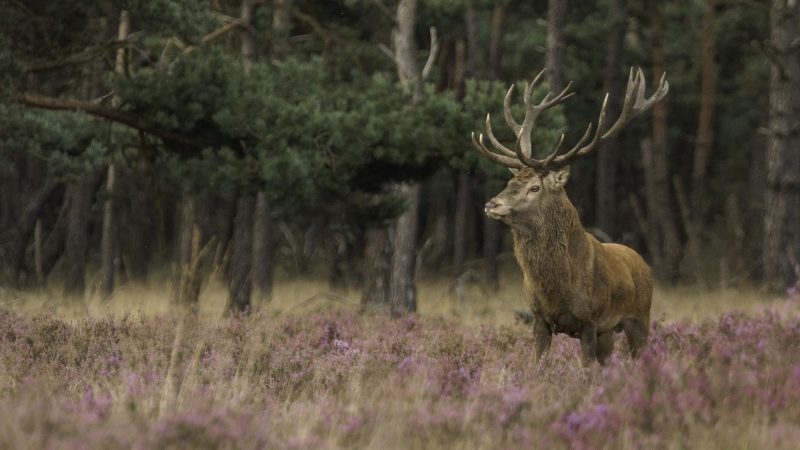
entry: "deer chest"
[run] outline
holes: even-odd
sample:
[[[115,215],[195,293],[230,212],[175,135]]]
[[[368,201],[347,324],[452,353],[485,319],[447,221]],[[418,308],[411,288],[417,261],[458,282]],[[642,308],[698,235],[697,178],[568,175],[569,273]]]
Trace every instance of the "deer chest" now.
[[[571,306],[569,302],[548,302],[545,296],[541,297],[535,297],[532,303],[532,310],[534,314],[543,318],[553,333],[562,333],[574,337],[579,337],[582,330],[587,325],[589,321],[583,320]]]

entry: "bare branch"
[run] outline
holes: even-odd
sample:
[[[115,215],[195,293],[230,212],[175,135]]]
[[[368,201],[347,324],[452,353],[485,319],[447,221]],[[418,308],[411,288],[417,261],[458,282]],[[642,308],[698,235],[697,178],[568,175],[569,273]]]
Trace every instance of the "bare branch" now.
[[[240,27],[244,28],[251,32],[254,31],[249,24],[239,19],[233,21],[202,37],[199,44],[196,46],[189,46],[183,49],[183,54],[189,54],[195,50],[198,47],[209,45],[232,31]]]
[[[378,48],[396,64],[396,60],[395,56],[393,52],[389,47],[382,43],[377,44]]]
[[[438,38],[437,29],[431,25],[430,29],[430,33],[431,45],[427,60],[423,68],[421,76],[422,76],[422,81],[424,81],[428,78],[433,67],[437,56],[440,44]]]

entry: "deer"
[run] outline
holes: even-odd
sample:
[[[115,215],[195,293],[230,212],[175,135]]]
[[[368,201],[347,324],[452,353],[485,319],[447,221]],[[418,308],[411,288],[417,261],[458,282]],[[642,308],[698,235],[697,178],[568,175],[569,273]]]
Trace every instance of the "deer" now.
[[[505,189],[485,204],[485,215],[511,226],[516,260],[522,271],[524,293],[533,317],[534,343],[534,359],[537,364],[549,348],[553,334],[564,334],[580,340],[583,366],[589,366],[594,360],[603,365],[613,350],[615,333],[624,332],[632,358],[636,357],[648,341],[653,284],[650,268],[642,256],[628,246],[612,243],[602,243],[582,227],[578,213],[566,194],[565,187],[570,174],[569,163],[595,153],[606,142],[616,137],[630,120],[646,111],[667,94],[669,85],[663,74],[654,93],[649,97],[645,96],[645,79],[642,70],[631,68],[620,115],[606,130],[606,111],[609,95],[605,94],[593,135],[591,121],[582,136],[570,150],[559,153],[565,138],[564,132],[554,149],[541,159],[534,157],[531,133],[540,114],[572,97],[572,81],[559,93],[548,92],[540,102],[533,101],[534,90],[544,76],[544,69],[529,83],[525,83],[523,98],[525,111],[522,123],[516,122],[510,107],[515,85],[509,88],[503,103],[505,121],[517,137],[513,151],[501,143],[492,132],[490,113],[486,117],[486,134],[495,151],[488,149],[482,132],[476,139],[474,131],[470,137],[474,146],[486,158],[510,169],[513,175]]]

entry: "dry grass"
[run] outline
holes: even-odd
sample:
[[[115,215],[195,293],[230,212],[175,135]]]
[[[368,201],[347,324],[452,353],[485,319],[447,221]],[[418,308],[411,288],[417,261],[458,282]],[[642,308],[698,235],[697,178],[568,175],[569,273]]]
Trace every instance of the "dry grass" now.
[[[513,323],[515,311],[525,311],[528,307],[524,299],[521,278],[516,267],[505,270],[500,290],[496,293],[489,292],[480,282],[468,281],[460,284],[444,278],[424,279],[419,283],[418,312],[422,317],[441,317],[453,319],[466,325],[500,325]],[[134,315],[154,316],[170,313],[170,283],[162,278],[145,283],[132,283],[120,287],[108,302],[91,295],[84,301],[66,301],[57,288],[35,291],[0,291],[0,307],[28,314],[53,310],[61,317],[76,319],[91,317]],[[695,287],[670,287],[658,286],[653,294],[652,319],[668,322],[679,320],[695,321],[715,317],[724,312],[739,311],[752,314],[783,299],[768,295],[753,286],[722,289],[714,289]],[[274,289],[273,300],[268,303],[254,299],[254,310],[273,316],[343,309],[357,309],[360,293],[357,289],[332,291],[326,282],[316,279],[279,280]],[[227,293],[225,286],[221,282],[213,281],[205,285],[201,293],[199,309],[201,317],[211,320],[223,316]]]

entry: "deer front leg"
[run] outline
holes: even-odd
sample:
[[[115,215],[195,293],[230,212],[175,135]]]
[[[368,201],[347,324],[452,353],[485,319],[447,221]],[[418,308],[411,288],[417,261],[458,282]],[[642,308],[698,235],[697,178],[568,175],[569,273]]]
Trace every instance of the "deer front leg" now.
[[[596,325],[593,324],[588,326],[581,332],[580,341],[583,359],[583,365],[587,367],[591,364],[591,362],[597,358],[597,330]]]
[[[535,345],[534,352],[534,363],[537,364],[549,348],[552,336],[552,331],[544,319],[544,318],[534,312],[533,328],[534,326],[534,341]]]

